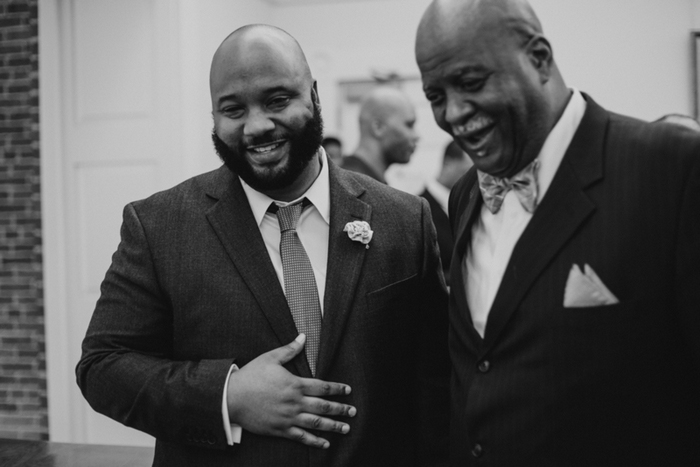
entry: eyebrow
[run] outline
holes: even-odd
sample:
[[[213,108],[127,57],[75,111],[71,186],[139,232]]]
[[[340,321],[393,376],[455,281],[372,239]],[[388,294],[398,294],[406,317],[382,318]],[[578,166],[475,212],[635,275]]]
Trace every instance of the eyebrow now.
[[[278,85],[265,90],[262,92],[264,96],[268,96],[276,93],[283,92],[290,93],[294,95],[298,95],[300,93],[297,91],[293,91],[290,87],[282,85]],[[217,104],[220,105],[224,102],[230,100],[237,100],[237,94],[233,93],[220,96],[217,100]]]

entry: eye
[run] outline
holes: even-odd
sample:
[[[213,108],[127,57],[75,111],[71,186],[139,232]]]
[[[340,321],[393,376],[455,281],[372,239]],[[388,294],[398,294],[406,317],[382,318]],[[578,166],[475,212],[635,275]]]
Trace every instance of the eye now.
[[[480,90],[484,85],[486,81],[486,77],[481,77],[477,78],[463,78],[459,83],[459,88],[464,92],[476,92]]]
[[[439,105],[442,101],[444,97],[442,93],[435,91],[427,90],[429,91],[425,91],[425,95],[428,100],[431,104],[433,106]]]
[[[279,110],[284,108],[289,104],[290,98],[289,96],[277,96],[269,100],[268,105],[271,109]]]
[[[243,116],[246,110],[241,106],[235,106],[231,105],[224,107],[221,111],[226,117],[236,119],[234,118],[239,118]]]

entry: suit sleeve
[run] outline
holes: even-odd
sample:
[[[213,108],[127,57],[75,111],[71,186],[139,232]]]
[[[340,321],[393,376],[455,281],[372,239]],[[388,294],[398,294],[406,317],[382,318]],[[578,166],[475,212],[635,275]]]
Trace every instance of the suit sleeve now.
[[[77,381],[86,399],[95,410],[123,424],[145,432],[162,440],[205,447],[223,448],[227,445],[223,425],[221,410],[223,388],[232,360],[177,361],[173,357],[173,321],[172,308],[166,295],[160,288],[146,234],[133,205],[128,205],[124,210],[120,244],[112,259],[112,263],[101,286],[101,296],[97,303],[82,346],[82,355],[76,369]]]
[[[450,363],[447,343],[448,329],[447,294],[439,258],[436,231],[433,225],[427,201],[422,198],[423,263],[421,296],[423,315],[420,319],[421,325],[418,338],[419,350],[418,377],[420,381],[418,398],[421,424],[419,424],[420,438],[424,443],[421,447],[421,466],[446,466],[448,462],[449,396]]]
[[[700,152],[693,155],[694,161],[684,192],[680,215],[676,254],[677,271],[676,276],[676,307],[680,312],[683,330],[686,334],[686,340],[691,348],[696,366],[696,376],[700,378],[700,235]],[[700,145],[695,145],[697,149]]]

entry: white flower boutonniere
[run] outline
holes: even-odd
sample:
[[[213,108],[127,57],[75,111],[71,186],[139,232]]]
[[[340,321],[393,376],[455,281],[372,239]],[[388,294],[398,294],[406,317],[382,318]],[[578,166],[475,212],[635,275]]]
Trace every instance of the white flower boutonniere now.
[[[372,238],[373,234],[369,224],[365,221],[357,221],[349,222],[344,227],[343,231],[347,232],[350,239],[354,241],[360,242],[365,245],[368,250],[370,245],[368,245]]]

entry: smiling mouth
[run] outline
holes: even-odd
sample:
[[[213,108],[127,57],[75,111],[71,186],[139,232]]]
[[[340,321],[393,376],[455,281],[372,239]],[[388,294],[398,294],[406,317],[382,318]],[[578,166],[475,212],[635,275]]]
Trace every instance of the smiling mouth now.
[[[247,150],[254,153],[259,154],[266,154],[271,152],[283,145],[287,141],[283,140],[279,140],[263,144],[247,146]]]
[[[482,117],[478,117],[471,120],[466,124],[454,127],[454,136],[460,139],[464,145],[464,149],[472,156],[482,157],[487,154],[487,147],[489,144],[495,127],[495,123],[489,119]]]

